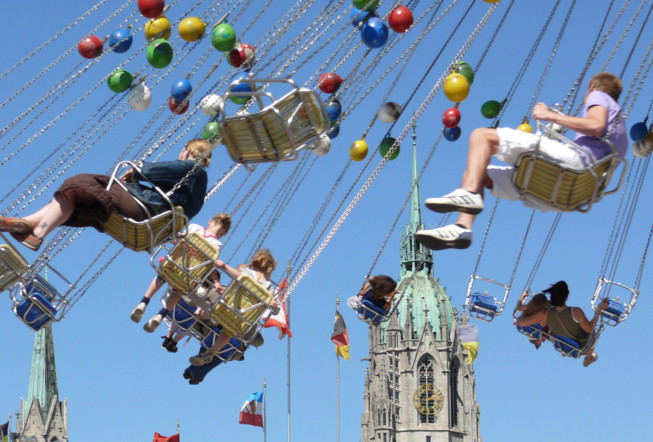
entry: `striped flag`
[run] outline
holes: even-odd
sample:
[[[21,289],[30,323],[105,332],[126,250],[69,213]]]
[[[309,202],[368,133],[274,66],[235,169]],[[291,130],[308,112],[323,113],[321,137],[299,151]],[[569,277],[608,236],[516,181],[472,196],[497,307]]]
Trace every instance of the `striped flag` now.
[[[179,434],[174,435],[169,437],[163,436],[162,435],[158,433],[154,433],[154,437],[153,442],[180,442],[180,439]]]
[[[241,409],[239,417],[239,423],[263,427],[263,420],[262,411],[263,407],[262,403],[263,397],[263,392],[255,392],[250,395],[248,399],[244,404]]]
[[[336,310],[335,321],[334,326],[334,330],[331,336],[331,340],[334,342],[335,346],[336,355],[342,357],[346,360],[349,360],[349,343],[348,334],[345,322],[338,310]]]
[[[478,353],[479,345],[478,331],[476,325],[469,325],[465,326],[460,326],[458,329],[458,336],[461,343],[462,347],[468,350],[467,364],[471,364],[476,358]]]

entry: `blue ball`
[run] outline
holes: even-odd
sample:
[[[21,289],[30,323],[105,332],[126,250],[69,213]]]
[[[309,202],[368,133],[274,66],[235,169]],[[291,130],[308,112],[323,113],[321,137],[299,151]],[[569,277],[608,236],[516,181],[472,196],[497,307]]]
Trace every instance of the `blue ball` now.
[[[171,88],[171,95],[174,99],[178,101],[182,101],[186,99],[192,90],[191,83],[186,79],[181,79],[173,84]]]
[[[251,84],[243,82],[236,85],[232,85],[228,88],[230,92],[235,93],[252,92],[253,90]],[[241,105],[247,103],[250,97],[249,95],[230,95],[229,99],[234,103]],[[248,78],[248,75],[245,73],[240,73],[232,78],[232,84],[238,80]]]
[[[339,125],[333,125],[327,132],[327,136],[331,139],[332,139],[336,138],[339,134],[340,129]]]
[[[133,39],[129,31],[124,28],[120,28],[111,34],[108,41],[109,47],[113,48],[113,51],[117,53],[123,53],[129,50],[132,44]]]
[[[328,116],[331,122],[336,122],[341,114],[342,108],[340,102],[334,98],[325,103],[325,108]]]
[[[630,136],[633,141],[638,141],[643,139],[648,135],[648,130],[645,122],[639,122],[632,125],[630,131]]]
[[[378,48],[382,46],[386,43],[389,34],[387,25],[379,17],[371,17],[366,21],[361,30],[361,38],[366,45],[371,48]]]
[[[353,26],[356,27],[360,24],[365,20],[369,13],[365,11],[362,11],[352,6],[352,10],[350,14],[350,18]]]
[[[446,126],[443,130],[443,135],[446,140],[451,141],[455,141],[460,137],[461,133],[461,129],[459,126],[451,128],[446,128]]]

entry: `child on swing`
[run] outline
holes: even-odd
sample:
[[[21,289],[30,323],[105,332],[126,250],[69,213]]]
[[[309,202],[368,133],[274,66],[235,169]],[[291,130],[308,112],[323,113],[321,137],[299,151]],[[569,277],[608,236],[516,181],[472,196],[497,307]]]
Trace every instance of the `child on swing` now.
[[[550,307],[550,303],[545,294],[541,293],[534,295],[532,299],[527,304],[523,304],[524,299],[528,296],[529,292],[528,289],[521,294],[514,311],[521,311],[523,316],[530,316]],[[529,342],[533,344],[537,350],[541,345],[546,339],[543,337],[538,338],[530,337]],[[548,334],[548,327],[544,326],[541,331]]]
[[[347,305],[354,310],[358,310],[362,301],[366,300],[372,303],[373,305],[382,309],[386,312],[389,310],[392,300],[397,291],[396,289],[397,285],[396,281],[387,275],[377,275],[369,278],[359,293],[355,296],[348,298]]]

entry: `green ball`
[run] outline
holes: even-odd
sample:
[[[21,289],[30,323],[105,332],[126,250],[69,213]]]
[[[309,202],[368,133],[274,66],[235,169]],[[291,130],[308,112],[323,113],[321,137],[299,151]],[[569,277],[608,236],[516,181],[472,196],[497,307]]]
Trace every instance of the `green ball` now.
[[[380,0],[353,0],[353,3],[356,8],[362,11],[371,11],[375,10],[378,6],[380,2]]]
[[[502,108],[502,104],[495,100],[489,100],[484,103],[481,108],[481,113],[485,118],[492,119],[497,117]]]
[[[463,61],[459,61],[455,69],[456,72],[459,73],[464,76],[467,80],[470,86],[471,86],[474,80],[474,72],[472,67],[468,63]]]
[[[213,29],[211,37],[212,45],[219,51],[223,52],[227,52],[231,50],[234,46],[236,41],[236,34],[234,28],[230,25],[226,23],[221,23]]]
[[[109,88],[114,92],[119,93],[127,91],[131,87],[133,80],[133,76],[127,71],[120,69],[113,72],[109,77],[107,81]]]
[[[388,152],[393,145],[396,141],[394,137],[386,136],[381,142],[379,148],[379,154],[384,158]],[[400,152],[400,147],[398,144],[393,152],[388,158],[389,160],[393,160],[397,158]]]
[[[210,122],[204,126],[202,133],[202,138],[212,144],[217,143],[220,139],[220,133],[219,126],[217,122]]]
[[[162,38],[160,38],[149,43],[147,50],[147,60],[154,68],[164,68],[172,61],[173,55],[173,51],[172,47],[168,41]]]

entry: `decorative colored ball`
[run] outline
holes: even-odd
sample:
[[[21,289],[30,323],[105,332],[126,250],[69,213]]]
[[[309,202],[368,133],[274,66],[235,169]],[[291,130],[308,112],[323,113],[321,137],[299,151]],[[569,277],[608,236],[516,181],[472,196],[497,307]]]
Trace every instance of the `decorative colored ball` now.
[[[651,154],[653,150],[653,142],[649,141],[648,139],[644,138],[633,143],[632,148],[633,155],[638,158],[644,158]]]
[[[649,128],[648,134],[647,134],[646,138],[648,141],[653,142],[653,126],[652,124]]]
[[[230,95],[229,98],[233,103],[241,105],[246,103],[250,99],[250,95],[237,95],[240,93],[251,93],[253,90],[251,84],[246,82],[238,82],[240,80],[248,78],[247,74],[243,73],[235,76],[232,83],[229,88],[229,91],[234,95]]]
[[[372,11],[376,9],[378,7],[380,0],[353,0],[353,6],[362,11]]]
[[[485,2],[490,3],[497,3],[501,0],[484,0]]]
[[[517,131],[518,130],[529,133],[533,133],[533,130],[531,126],[528,122],[524,122],[517,127]]]
[[[222,100],[220,96],[215,94],[211,94],[204,97],[200,102],[200,107],[202,111],[205,115],[212,116],[219,114],[220,107]]]
[[[205,30],[205,24],[200,18],[196,17],[187,17],[180,22],[178,26],[178,30],[180,37],[184,40],[188,42],[194,42],[200,39],[204,36]]]
[[[149,43],[147,50],[147,59],[150,64],[151,65],[156,68],[164,68],[172,61],[173,55],[173,51],[172,47],[168,41],[162,38],[159,38]]]
[[[647,126],[645,122],[639,122],[632,125],[630,129],[630,138],[634,141],[638,141],[646,138],[648,134],[648,130]]]
[[[318,87],[322,92],[330,94],[335,92],[339,89],[341,85],[343,80],[338,74],[329,72],[321,75],[318,80]]]
[[[502,108],[502,104],[495,100],[489,100],[484,103],[481,107],[481,113],[483,117],[490,119],[496,118],[499,114]]]
[[[389,136],[385,136],[382,140],[379,146],[379,154],[385,158],[390,149],[396,141],[396,139]],[[400,147],[398,143],[394,150],[387,159],[389,160],[393,160],[397,158],[400,152]]]
[[[413,25],[414,19],[412,12],[406,6],[400,5],[391,12],[388,18],[389,25],[392,30],[398,33],[404,33]]]
[[[331,146],[331,140],[329,136],[325,135],[321,135],[308,149],[317,156],[323,156],[327,154],[330,150]]]
[[[341,114],[342,109],[341,104],[336,98],[332,98],[325,103],[325,108],[330,121],[333,122],[337,121]]]
[[[129,94],[128,99],[129,104],[132,109],[136,111],[143,111],[149,108],[151,101],[152,97],[150,89],[144,83],[140,82],[132,87]]]
[[[202,131],[202,138],[209,142],[211,145],[215,145],[219,144],[221,137],[219,126],[217,122],[213,121],[206,124]]]
[[[240,43],[231,49],[226,55],[227,60],[230,65],[237,68],[248,68],[252,66],[254,59],[254,49],[250,44]]]
[[[108,43],[115,53],[123,53],[129,50],[132,44],[133,39],[129,30],[124,28],[122,28],[113,32],[109,38]]]
[[[469,92],[469,83],[465,77],[461,74],[457,73],[451,73],[445,80],[443,87],[444,92],[447,98],[452,101],[457,103],[462,101],[468,96]]]
[[[156,18],[162,14],[165,6],[164,0],[138,0],[138,9],[142,15],[148,18]]]
[[[231,50],[234,46],[236,42],[236,33],[233,27],[226,23],[221,23],[213,29],[211,36],[212,45],[219,51],[223,52],[227,52]]]
[[[386,123],[392,123],[396,122],[400,115],[402,111],[402,106],[395,102],[387,102],[382,104],[377,113],[378,118],[382,121]]]
[[[85,58],[90,59],[94,58],[100,55],[103,49],[103,43],[101,39],[95,35],[91,35],[81,40],[78,44],[78,50],[81,56]]]
[[[443,130],[443,135],[446,140],[451,141],[455,141],[460,138],[461,132],[461,127],[457,126],[452,128],[446,128],[446,126]]]
[[[328,129],[327,134],[330,139],[334,139],[339,135],[340,129],[340,125],[338,124],[333,124],[329,130]]]
[[[452,128],[458,126],[461,118],[461,114],[458,108],[454,107],[447,110],[443,113],[442,118],[443,125],[447,128]]]
[[[350,18],[353,26],[356,27],[362,24],[365,20],[368,17],[369,13],[365,11],[362,11],[352,6],[352,10],[350,14]]]
[[[370,17],[363,25],[361,29],[361,39],[367,46],[373,49],[383,46],[387,41],[389,33],[387,25],[380,18],[374,17]]]
[[[119,69],[110,74],[107,81],[108,87],[114,92],[119,93],[124,92],[130,88],[133,81],[133,77],[132,74],[125,70]]]
[[[473,84],[474,78],[474,72],[472,66],[468,63],[464,61],[459,61],[455,68],[455,72],[459,73],[464,76],[467,80],[470,86]]]
[[[182,101],[187,98],[192,91],[192,86],[189,80],[185,79],[181,79],[174,83],[171,88],[171,95],[174,99],[178,101]]]
[[[169,109],[175,114],[176,114],[180,115],[186,112],[189,106],[189,102],[188,100],[178,101],[173,98],[174,97],[169,97],[168,104]]]
[[[169,20],[165,16],[161,16],[154,19],[149,20],[146,24],[144,30],[145,37],[147,41],[152,41],[161,38],[166,39],[166,40],[170,38],[172,26]]]
[[[362,139],[354,142],[351,146],[349,152],[350,158],[354,161],[362,161],[366,156],[368,152],[368,146],[364,139]]]

